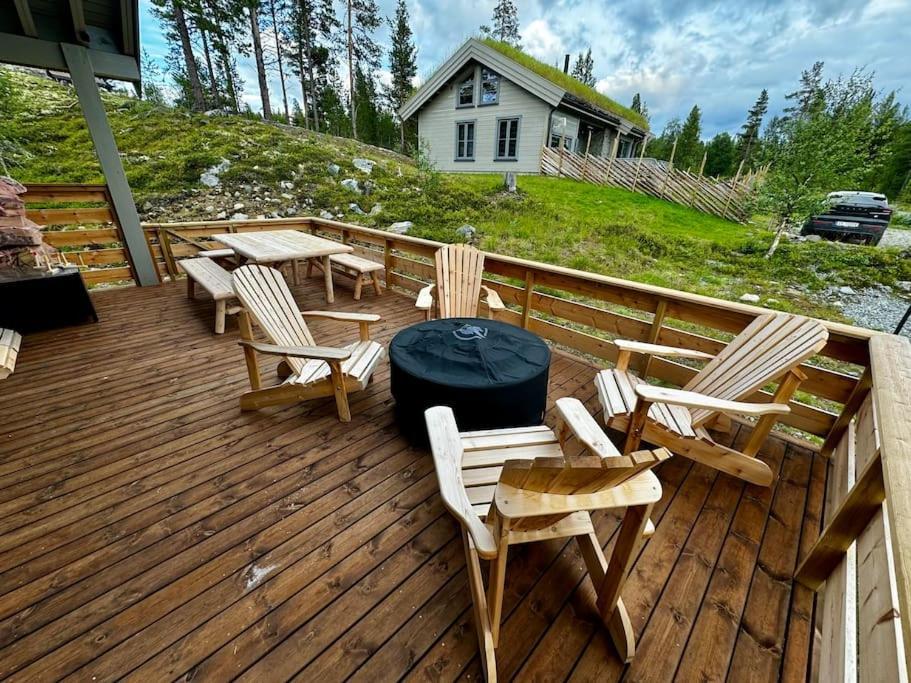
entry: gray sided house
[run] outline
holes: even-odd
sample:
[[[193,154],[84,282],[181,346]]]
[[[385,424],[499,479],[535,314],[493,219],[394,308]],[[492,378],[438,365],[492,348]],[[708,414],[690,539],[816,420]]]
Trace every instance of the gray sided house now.
[[[543,74],[559,72],[541,63],[535,71],[481,40],[471,38],[451,56],[403,106],[400,113],[404,121],[417,116],[419,140],[435,167],[447,172],[501,172],[536,173],[540,171],[542,148],[564,146],[567,150],[608,158],[615,148],[617,157],[634,157],[649,133],[645,127],[605,108],[595,92],[584,98],[586,88],[575,88],[573,94],[560,85],[559,78],[549,78]]]

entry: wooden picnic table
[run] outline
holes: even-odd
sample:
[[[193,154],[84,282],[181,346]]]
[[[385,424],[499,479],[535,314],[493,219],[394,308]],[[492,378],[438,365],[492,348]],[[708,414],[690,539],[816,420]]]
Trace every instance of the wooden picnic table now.
[[[215,234],[212,238],[234,250],[243,261],[263,264],[268,263],[279,266],[289,261],[292,265],[295,284],[299,283],[298,261],[316,258],[321,259],[324,274],[327,302],[334,303],[332,275],[329,258],[332,255],[352,252],[353,248],[343,243],[295,230],[277,230],[250,232]]]

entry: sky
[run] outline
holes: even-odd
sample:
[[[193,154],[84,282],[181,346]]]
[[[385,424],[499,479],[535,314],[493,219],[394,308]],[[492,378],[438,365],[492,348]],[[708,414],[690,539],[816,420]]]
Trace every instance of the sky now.
[[[540,60],[562,66],[564,54],[592,49],[598,90],[627,106],[638,91],[650,111],[652,129],[656,134],[674,117],[683,119],[695,103],[701,108],[704,139],[723,131],[736,133],[762,88],[769,89],[769,117],[785,107],[784,95],[794,90],[801,72],[817,60],[825,61],[825,76],[830,79],[862,67],[875,72],[876,87],[884,91],[897,90],[902,103],[911,103],[911,0],[735,0],[629,0],[617,3],[600,0],[517,0],[523,49]],[[418,79],[424,79],[490,18],[495,0],[407,0],[418,50]],[[149,10],[150,0],[140,0],[142,44],[152,59],[162,62],[167,49],[160,26]],[[255,111],[261,109],[253,59],[240,57],[239,67],[246,86],[245,99]],[[396,0],[378,0],[382,15],[392,17]],[[281,99],[276,76],[269,79],[273,108]],[[375,35],[384,48],[389,45],[386,25]],[[293,83],[289,96],[299,95],[299,86]],[[388,70],[379,79],[388,80]]]

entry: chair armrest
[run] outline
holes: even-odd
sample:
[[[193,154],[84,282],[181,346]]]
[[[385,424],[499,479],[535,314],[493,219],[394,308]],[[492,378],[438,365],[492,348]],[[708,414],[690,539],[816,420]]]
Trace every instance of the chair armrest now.
[[[381,316],[374,314],[368,314],[348,312],[318,311],[301,311],[301,315],[305,317],[330,319],[339,321],[365,323],[371,323],[378,322],[382,320]]]
[[[429,311],[433,305],[433,297],[432,293],[435,286],[436,285],[432,284],[421,289],[417,296],[415,307],[421,310]]]
[[[563,436],[563,426],[567,429],[595,455],[602,458],[620,456],[619,452],[582,403],[576,398],[565,397],[557,400],[556,406],[561,423],[561,441]]]
[[[331,347],[309,346],[294,347],[280,346],[258,342],[242,340],[238,344],[264,354],[300,358],[321,360],[329,362],[346,360],[351,356],[350,351]]]
[[[714,358],[714,355],[694,350],[620,339],[615,339],[613,344],[623,351],[664,356],[706,360]]]
[[[491,310],[504,310],[505,307],[498,293],[489,287],[487,286],[481,285],[481,289],[486,293],[486,303]]]
[[[772,403],[748,403],[719,399],[693,392],[654,386],[646,384],[637,384],[634,389],[638,397],[651,403],[660,403],[683,406],[688,408],[703,409],[725,413],[752,416],[760,416],[770,414],[785,414],[791,412],[788,405]]]

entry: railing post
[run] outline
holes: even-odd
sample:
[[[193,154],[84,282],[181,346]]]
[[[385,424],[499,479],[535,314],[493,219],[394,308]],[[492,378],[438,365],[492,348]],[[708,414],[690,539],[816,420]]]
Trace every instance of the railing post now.
[[[388,290],[394,283],[393,265],[392,242],[388,237],[384,242],[384,256],[385,276],[386,286]]]
[[[667,307],[667,300],[661,299],[657,304],[651,328],[650,329],[647,342],[651,344],[657,343],[665,316]],[[641,362],[640,375],[644,380],[647,377],[649,368],[652,358],[651,353],[645,356]]]
[[[524,297],[522,315],[522,328],[526,329],[528,328],[532,307],[532,301],[535,277],[533,271],[526,270]]]
[[[162,251],[169,277],[173,280],[177,277],[177,268],[171,248],[170,236],[168,230],[160,227],[157,230],[159,245]]]

